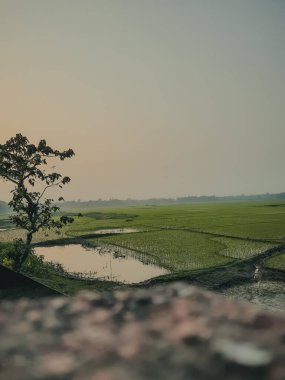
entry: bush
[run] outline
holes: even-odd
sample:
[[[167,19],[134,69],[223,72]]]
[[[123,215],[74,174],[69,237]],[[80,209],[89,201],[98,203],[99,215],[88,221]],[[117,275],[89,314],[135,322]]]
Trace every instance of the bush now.
[[[31,248],[28,258],[26,262],[22,268],[22,272],[32,275],[44,275],[52,271],[58,273],[65,273],[62,265],[57,263],[49,262],[44,262],[44,256],[35,254],[33,249]],[[1,264],[9,268],[14,269],[18,262],[20,258],[24,248],[25,244],[21,239],[17,239],[12,243],[0,243],[0,264]]]
[[[11,243],[2,244],[0,248],[0,263],[12,269],[14,269],[17,265],[22,256],[25,245],[22,239],[16,239]]]
[[[12,269],[13,267],[13,261],[7,257],[4,257],[2,263],[5,267]]]
[[[62,274],[65,272],[62,265],[57,263],[49,262],[45,262],[44,260],[44,256],[42,255],[36,255],[33,250],[32,250],[23,268],[22,269],[23,272],[33,275],[42,275],[40,276],[47,274],[51,272],[62,273]]]

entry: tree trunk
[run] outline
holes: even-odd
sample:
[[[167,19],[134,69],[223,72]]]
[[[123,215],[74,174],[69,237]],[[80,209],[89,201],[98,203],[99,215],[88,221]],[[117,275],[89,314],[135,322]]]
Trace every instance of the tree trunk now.
[[[23,265],[26,261],[30,252],[31,244],[33,236],[33,233],[28,231],[25,246],[22,254],[20,257],[15,269],[18,271],[22,268]]]

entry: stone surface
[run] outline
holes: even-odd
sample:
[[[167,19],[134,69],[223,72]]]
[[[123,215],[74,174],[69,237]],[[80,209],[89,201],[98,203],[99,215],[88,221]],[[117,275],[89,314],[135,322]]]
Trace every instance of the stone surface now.
[[[158,380],[207,379],[280,380],[285,378],[285,322],[283,318],[221,296],[180,283],[160,287],[117,292],[113,294],[82,293],[72,298],[55,298],[35,300],[22,299],[15,302],[1,302],[0,307],[0,379],[24,380],[43,379],[102,380],[132,380],[153,379]]]

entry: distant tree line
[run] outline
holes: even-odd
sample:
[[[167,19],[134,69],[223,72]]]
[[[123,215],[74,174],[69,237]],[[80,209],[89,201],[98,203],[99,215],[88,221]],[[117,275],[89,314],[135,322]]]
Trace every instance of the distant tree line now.
[[[86,209],[99,207],[116,206],[154,206],[163,205],[182,204],[201,203],[206,202],[245,201],[264,200],[281,201],[285,201],[285,192],[274,194],[269,193],[252,195],[224,196],[189,196],[173,198],[152,198],[141,200],[134,199],[130,199],[123,200],[117,199],[101,200],[103,199],[84,201],[79,200],[73,201],[65,201],[60,204],[61,210],[82,209]],[[9,210],[8,205],[4,202],[0,200],[0,212],[5,212]]]
[[[132,199],[128,199],[124,200],[117,199],[101,200],[103,199],[95,200],[83,201],[79,200],[75,201],[66,201],[61,204],[61,210],[76,209],[80,209],[101,207],[110,206],[152,206],[177,204],[181,204],[209,202],[239,201],[269,200],[285,200],[285,191],[284,193],[272,194],[245,195],[233,196],[189,196],[173,198],[153,198],[141,200]]]

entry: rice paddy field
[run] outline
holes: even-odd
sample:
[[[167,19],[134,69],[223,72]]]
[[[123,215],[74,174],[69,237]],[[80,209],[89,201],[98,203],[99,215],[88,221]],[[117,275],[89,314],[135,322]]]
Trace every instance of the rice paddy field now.
[[[262,240],[264,239],[277,240],[285,238],[285,204],[258,202],[245,202],[241,203],[219,203],[180,205],[174,206],[159,206],[131,207],[123,209],[105,209],[95,212],[85,212],[83,217],[71,226],[68,231],[69,235],[80,234],[83,232],[92,232],[96,228],[135,227],[143,229],[153,229],[160,228],[186,230],[211,233],[225,236],[247,238]]]
[[[283,281],[285,273],[285,202],[274,202],[257,201],[253,202],[187,204],[183,205],[159,206],[147,205],[143,207],[107,208],[101,208],[94,210],[79,210],[63,213],[74,216],[74,223],[65,228],[60,236],[52,232],[36,234],[35,242],[51,241],[57,239],[69,241],[75,239],[87,242],[89,246],[105,246],[117,249],[126,249],[141,260],[147,261],[146,257],[152,258],[162,267],[166,269],[168,274],[152,279],[150,283],[178,280],[183,280],[204,285],[209,288],[217,290],[246,282],[252,283],[256,264],[261,266],[267,270],[268,281]],[[5,226],[5,216],[1,215],[0,220],[0,242],[11,241],[15,238],[23,236],[23,232],[17,229],[1,230],[1,225]],[[106,230],[106,235],[102,234],[102,230]],[[76,216],[80,212],[83,216]]]
[[[261,254],[270,248],[285,244],[285,203],[247,202],[240,203],[216,203],[169,206],[154,206],[118,208],[111,209],[109,208],[86,211],[78,210],[84,216],[80,217],[75,216],[75,221],[64,230],[59,236],[52,232],[39,232],[35,237],[35,242],[65,237],[77,237],[95,234],[97,230],[109,230],[122,228],[135,229],[136,233],[110,234],[106,236],[89,239],[91,243],[109,244],[129,249],[156,257],[160,261],[161,265],[173,271],[207,268],[226,264],[234,261],[247,259]],[[0,232],[0,241],[10,241],[18,237],[23,237],[25,232],[15,229]],[[284,269],[284,254],[267,260],[269,266]],[[2,224],[5,228],[5,217],[0,218],[0,230]],[[73,212],[68,215],[78,213]]]
[[[65,231],[67,236],[78,236],[95,233],[97,229],[126,228],[135,228],[140,232],[129,234],[116,234],[91,240],[95,243],[99,240],[102,243],[126,248],[154,256],[160,260],[161,265],[173,271],[191,270],[214,267],[227,264],[235,261],[249,259],[257,256],[272,248],[285,244],[285,204],[257,202],[204,204],[169,206],[148,206],[137,208],[132,207],[112,210],[107,209],[94,212],[87,212]],[[267,259],[270,267],[275,265],[280,269],[285,269],[283,256],[279,254],[278,258]]]
[[[174,271],[189,270],[205,268],[222,265],[232,262],[234,259],[239,258],[249,257],[265,250],[272,246],[272,244],[247,241],[245,242],[227,238],[214,238],[208,235],[181,230],[163,230],[161,231],[152,231],[141,233],[115,236],[100,238],[99,242],[111,244],[152,255],[159,258],[161,265]]]

